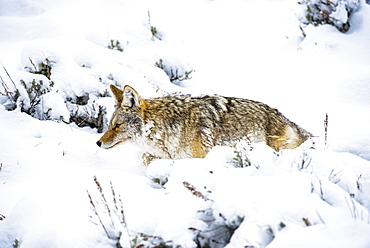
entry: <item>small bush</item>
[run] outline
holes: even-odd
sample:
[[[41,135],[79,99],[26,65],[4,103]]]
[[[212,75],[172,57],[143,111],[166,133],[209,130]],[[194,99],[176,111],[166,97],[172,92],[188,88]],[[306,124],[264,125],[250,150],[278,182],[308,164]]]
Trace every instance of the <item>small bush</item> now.
[[[153,26],[151,23],[151,18],[150,11],[148,8],[148,22],[152,36],[153,39],[156,38],[159,40],[162,40],[163,39],[163,35],[162,33],[158,31],[157,27]]]
[[[347,32],[350,27],[349,19],[357,9],[359,6],[359,0],[300,0],[298,3],[303,6],[303,12],[300,21],[305,25],[311,24],[315,26],[327,24],[335,26],[339,31],[343,32]]]
[[[29,58],[29,60],[32,65],[32,67],[26,67],[30,73],[43,75],[49,79],[50,81],[51,77],[52,64],[48,58],[45,58],[45,61],[42,61],[38,63],[38,66],[35,65],[31,58]]]
[[[132,240],[132,248],[169,248],[180,247],[178,246],[174,246],[172,241],[164,241],[163,237],[149,235],[142,233],[138,233]]]
[[[153,178],[152,180],[153,182],[162,186],[163,186],[168,182],[168,178],[166,177],[161,178],[157,177],[158,178]]]
[[[43,80],[36,81],[34,78],[31,82],[27,82],[23,80],[20,80],[21,85],[25,88],[28,97],[20,97],[20,104],[21,112],[24,112],[38,119],[42,120],[49,119],[48,112],[52,109],[48,109],[45,113],[41,105],[43,100],[42,96],[47,93],[49,93],[54,85],[54,81],[49,81],[49,83],[44,84]]]
[[[91,104],[87,104],[83,106],[81,106],[77,104],[73,104],[73,107],[70,103],[69,105],[70,113],[70,122],[73,122],[77,124],[77,126],[81,127],[85,127],[87,126],[93,128],[97,128],[98,133],[102,133],[104,131],[104,127],[106,122],[106,108],[94,102]]]
[[[193,71],[194,70],[187,71],[183,69],[181,69],[177,67],[172,67],[165,65],[163,59],[161,59],[155,63],[155,66],[163,70],[167,75],[172,83],[179,83],[183,81],[192,79],[191,73],[192,75]]]
[[[250,162],[249,152],[253,150],[253,148],[249,139],[244,139],[233,145],[235,157],[233,159],[233,165],[237,168],[242,168],[247,167],[252,165],[251,160]]]
[[[9,103],[5,105],[7,110],[14,110],[18,107],[20,107],[21,112],[25,112],[33,117],[41,120],[45,120],[50,119],[50,115],[51,107],[45,110],[43,106],[43,95],[51,92],[54,86],[54,82],[50,80],[51,76],[51,62],[47,58],[36,66],[30,57],[29,59],[32,67],[26,67],[30,73],[37,74],[45,76],[47,80],[40,80],[32,79],[32,81],[20,80],[20,87],[16,85],[9,74],[5,68],[4,69],[8,76],[14,87],[14,91],[10,91],[4,80],[0,79],[5,93],[0,94],[5,95],[9,98]],[[20,89],[23,87],[25,89]]]
[[[122,52],[124,51],[123,47],[122,47],[120,42],[117,40],[110,40],[110,42],[108,46],[108,49],[115,50]]]
[[[20,247],[20,243],[18,239],[15,239],[13,244],[13,248],[19,248]]]
[[[194,240],[198,247],[213,248],[221,248],[226,246],[230,241],[235,231],[241,224],[244,220],[244,217],[238,216],[234,219],[230,220],[226,219],[222,213],[215,214],[212,207],[204,210],[199,210],[197,213],[200,220],[207,224],[207,228],[201,230],[193,227],[187,228],[194,233]],[[202,199],[207,202],[213,202],[205,194],[200,191],[193,185],[188,182],[184,181],[183,186],[192,193],[192,195],[198,198]],[[211,191],[207,190],[207,194],[213,193]]]
[[[194,241],[195,241],[198,247],[217,248],[221,248],[226,246],[230,241],[233,235],[238,228],[244,220],[244,217],[239,216],[233,220],[228,220],[220,213],[215,217],[212,209],[207,209],[198,211],[199,219],[206,223],[209,226],[204,230],[200,230],[192,227],[188,229],[193,231],[195,235]]]
[[[1,77],[0,79],[4,92],[0,92],[0,94],[7,97],[9,101],[4,104],[5,108],[10,111],[14,110],[18,107],[20,107],[21,112],[25,112],[33,117],[41,120],[45,120],[50,119],[50,114],[51,108],[44,110],[43,103],[43,95],[51,92],[54,86],[54,82],[50,80],[46,80],[46,84],[43,80],[39,80],[33,79],[30,81],[20,80],[20,84],[23,88],[17,86],[5,68],[3,67],[5,71],[13,85],[14,89],[11,91],[5,81]],[[50,67],[46,65],[44,68],[39,71],[31,73],[40,74],[46,74],[45,76],[50,78]]]

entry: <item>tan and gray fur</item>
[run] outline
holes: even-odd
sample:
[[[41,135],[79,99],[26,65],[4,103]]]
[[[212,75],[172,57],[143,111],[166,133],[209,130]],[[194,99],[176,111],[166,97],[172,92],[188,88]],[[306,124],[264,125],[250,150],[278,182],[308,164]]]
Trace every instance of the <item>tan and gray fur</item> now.
[[[283,149],[292,149],[298,147],[310,137],[310,133],[289,120],[276,109],[272,108],[265,104],[256,101],[238,98],[217,96],[210,96],[192,97],[188,95],[172,95],[156,98],[144,99],[131,87],[126,85],[123,90],[111,85],[110,87],[116,101],[116,107],[107,130],[96,144],[103,148],[110,148],[122,142],[131,142],[136,144],[153,157],[171,159],[194,158],[204,158],[211,148],[217,145],[232,145],[244,138],[254,142],[264,142],[276,151]]]

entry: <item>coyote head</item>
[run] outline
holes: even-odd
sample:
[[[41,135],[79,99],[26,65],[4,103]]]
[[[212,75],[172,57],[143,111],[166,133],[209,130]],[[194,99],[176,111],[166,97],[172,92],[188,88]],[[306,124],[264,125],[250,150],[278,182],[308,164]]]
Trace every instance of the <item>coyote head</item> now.
[[[112,147],[120,143],[128,141],[133,141],[142,134],[144,125],[143,118],[144,102],[133,88],[127,85],[122,90],[111,84],[110,88],[115,98],[116,102],[116,108],[110,121],[108,130],[104,134],[97,143],[98,146],[107,149]]]

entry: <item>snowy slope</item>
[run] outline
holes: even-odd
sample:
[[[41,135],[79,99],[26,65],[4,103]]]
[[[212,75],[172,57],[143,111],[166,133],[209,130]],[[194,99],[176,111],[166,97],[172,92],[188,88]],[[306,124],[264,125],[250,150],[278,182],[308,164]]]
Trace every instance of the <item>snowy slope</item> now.
[[[330,26],[307,27],[303,38],[297,17],[301,7],[293,0],[276,1],[270,0],[200,0],[157,0],[153,1],[97,0],[60,1],[42,0],[0,0],[0,28],[1,94],[18,88],[25,105],[29,100],[20,80],[50,82],[46,76],[29,72],[40,63],[50,63],[53,86],[43,86],[48,92],[43,95],[38,111],[45,120],[36,119],[18,109],[7,111],[12,104],[7,96],[0,95],[0,247],[12,247],[15,243],[20,247],[115,247],[119,235],[121,247],[137,246],[152,247],[166,241],[168,246],[195,247],[210,243],[212,247],[344,247],[370,247],[370,87],[368,82],[370,78],[370,6],[363,2],[351,20],[351,30],[345,34]],[[216,94],[254,99],[276,107],[290,119],[316,135],[314,150],[310,141],[293,151],[285,150],[277,154],[263,144],[254,144],[247,152],[252,165],[244,168],[235,168],[235,148],[215,147],[205,159],[155,160],[147,167],[141,164],[139,148],[125,144],[110,150],[99,149],[95,143],[101,135],[96,129],[65,123],[71,116],[71,110],[83,110],[95,118],[97,105],[105,107],[108,119],[113,110],[114,101],[107,90],[110,84],[131,85],[144,97],[159,96],[166,93],[181,92],[195,95]],[[165,72],[156,65],[160,60],[181,73],[193,70],[192,79],[172,84]],[[106,48],[117,40],[124,52]],[[324,126],[325,114],[329,117],[326,145]],[[99,216],[95,214],[88,195],[94,203]],[[126,218],[122,222],[121,206]],[[84,100],[85,107],[79,105]]]

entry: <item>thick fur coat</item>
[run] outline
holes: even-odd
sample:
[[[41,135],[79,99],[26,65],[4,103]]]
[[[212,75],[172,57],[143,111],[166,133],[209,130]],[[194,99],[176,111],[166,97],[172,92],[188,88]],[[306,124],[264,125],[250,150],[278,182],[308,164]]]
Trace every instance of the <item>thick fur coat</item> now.
[[[276,151],[283,149],[292,149],[299,146],[310,137],[310,133],[289,120],[277,110],[259,102],[245,99],[219,96],[212,96],[192,97],[188,95],[171,95],[157,98],[143,99],[131,86],[125,86],[123,90],[111,85],[111,89],[116,100],[116,109],[110,121],[109,128],[97,143],[101,148],[110,148],[122,142],[133,142],[139,146],[152,157],[173,159],[190,158],[203,158],[215,145],[233,145],[242,139],[246,139],[252,142],[264,142]]]

